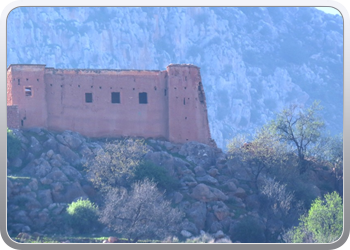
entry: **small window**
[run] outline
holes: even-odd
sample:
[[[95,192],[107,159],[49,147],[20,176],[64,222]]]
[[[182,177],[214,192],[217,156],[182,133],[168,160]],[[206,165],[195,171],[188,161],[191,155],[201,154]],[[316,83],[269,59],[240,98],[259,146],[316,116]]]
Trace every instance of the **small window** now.
[[[92,93],[85,93],[85,102],[88,103],[92,103]]]
[[[32,91],[31,87],[25,87],[25,96],[32,96]]]
[[[20,79],[18,79],[18,85],[20,85]]]
[[[114,103],[120,103],[120,92],[112,92],[111,95],[111,102]]]
[[[147,93],[146,92],[142,92],[140,93],[139,94],[139,103],[142,104],[147,104]]]

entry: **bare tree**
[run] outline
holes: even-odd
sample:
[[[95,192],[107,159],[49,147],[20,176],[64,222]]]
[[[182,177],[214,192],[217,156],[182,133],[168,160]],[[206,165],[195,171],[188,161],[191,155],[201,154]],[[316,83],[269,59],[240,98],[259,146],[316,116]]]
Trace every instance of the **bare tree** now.
[[[142,182],[138,182],[133,185],[132,190],[128,193],[125,189],[121,190],[113,189],[108,192],[104,209],[101,212],[100,221],[105,224],[111,229],[126,236],[129,242],[136,242],[141,239],[164,239],[178,232],[179,226],[183,217],[183,213],[172,207],[169,201],[164,200],[163,194],[158,191],[156,184],[146,179]]]
[[[132,178],[136,167],[140,164],[144,156],[148,151],[147,147],[144,142],[144,140],[138,139],[125,139],[121,140],[118,140],[111,142],[105,144],[103,148],[98,151],[97,154],[87,161],[85,165],[90,180],[94,185],[97,188],[106,193],[109,189],[121,184],[122,180]]]

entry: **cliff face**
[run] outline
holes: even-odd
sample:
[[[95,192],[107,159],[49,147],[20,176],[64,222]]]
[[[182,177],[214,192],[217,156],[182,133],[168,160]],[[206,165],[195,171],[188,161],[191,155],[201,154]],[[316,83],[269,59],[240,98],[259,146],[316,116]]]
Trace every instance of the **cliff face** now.
[[[313,8],[280,8],[276,7],[264,8],[243,7],[239,8],[200,7],[184,8],[150,8],[37,8],[17,8],[10,13],[7,24],[7,64],[24,63],[36,63],[58,68],[164,69],[169,63],[190,63],[200,67],[208,108],[208,114],[212,137],[220,147],[224,147],[227,140],[240,132],[252,134],[255,130],[273,117],[274,113],[291,103],[309,104],[314,100],[321,100],[328,128],[334,133],[342,133],[343,111],[343,21],[341,17],[326,14]]]

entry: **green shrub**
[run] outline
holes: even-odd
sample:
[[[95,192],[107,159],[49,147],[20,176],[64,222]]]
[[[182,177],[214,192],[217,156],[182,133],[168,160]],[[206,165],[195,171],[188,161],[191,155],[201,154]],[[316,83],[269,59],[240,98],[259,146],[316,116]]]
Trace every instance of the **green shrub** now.
[[[299,243],[303,242],[330,243],[337,240],[341,236],[343,229],[343,209],[342,198],[335,192],[329,194],[325,194],[324,199],[316,198],[312,204],[310,209],[306,215],[301,216],[299,225],[290,230],[287,234],[286,241],[288,242]]]
[[[164,190],[168,191],[168,192],[176,189],[179,185],[179,183],[177,179],[169,175],[168,171],[163,167],[157,165],[152,162],[148,161],[144,161],[135,168],[134,177],[134,181],[139,181],[147,179],[151,180],[155,183],[157,183],[157,187]]]
[[[87,233],[93,231],[93,229],[99,226],[100,225],[98,221],[98,206],[93,203],[89,200],[88,199],[84,200],[80,199],[75,202],[73,202],[68,206],[67,211],[67,218],[68,224],[72,227],[75,232],[80,233]]]
[[[16,137],[16,136],[13,132],[13,131],[7,128],[7,157],[11,159],[14,158],[20,153],[21,149],[21,143],[20,139]]]

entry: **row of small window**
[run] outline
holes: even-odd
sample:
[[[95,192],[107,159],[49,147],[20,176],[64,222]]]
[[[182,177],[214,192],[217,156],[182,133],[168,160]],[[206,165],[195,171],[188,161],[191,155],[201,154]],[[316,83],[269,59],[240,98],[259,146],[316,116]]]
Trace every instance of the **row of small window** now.
[[[120,92],[112,92],[111,95],[111,103],[121,103],[120,96]],[[147,94],[146,92],[142,92],[140,93],[139,94],[139,103],[142,104],[147,104],[148,102],[147,98]],[[85,93],[85,102],[88,103],[92,103],[93,101],[93,97],[92,93]]]

